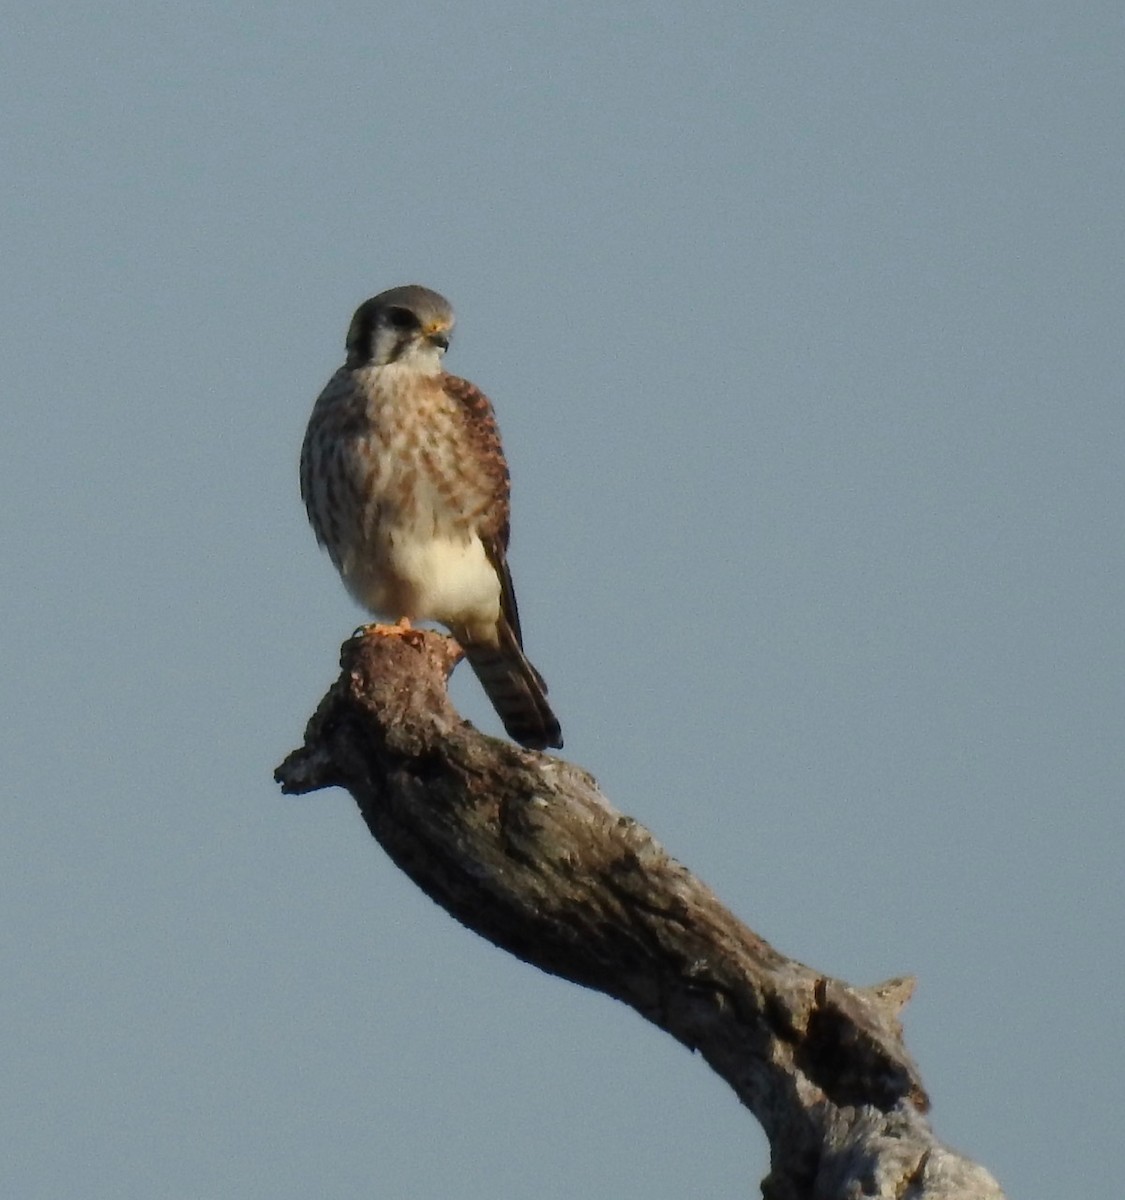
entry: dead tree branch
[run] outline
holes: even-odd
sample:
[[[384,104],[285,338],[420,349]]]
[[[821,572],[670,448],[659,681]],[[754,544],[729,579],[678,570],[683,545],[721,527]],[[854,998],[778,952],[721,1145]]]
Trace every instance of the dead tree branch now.
[[[899,1013],[914,988],[910,979],[857,989],[784,957],[728,912],[709,889],[663,850],[643,827],[611,808],[589,775],[566,762],[483,736],[456,714],[446,694],[447,677],[460,657],[455,643],[435,633],[416,631],[395,636],[362,634],[343,646],[341,674],[309,722],[304,743],[276,771],[277,782],[291,795],[337,785],[351,792],[373,837],[418,886],[466,926],[529,964],[617,998],[705,1058],[763,1125],[771,1146],[771,1172],[761,1187],[766,1200],[955,1200],[986,1200],[1003,1194],[988,1172],[936,1141],[925,1115],[928,1101],[916,1068],[904,1048]]]

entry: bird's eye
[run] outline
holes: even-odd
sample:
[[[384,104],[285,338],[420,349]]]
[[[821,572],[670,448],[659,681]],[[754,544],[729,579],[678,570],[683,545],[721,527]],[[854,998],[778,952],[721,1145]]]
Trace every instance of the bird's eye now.
[[[408,309],[397,307],[391,307],[387,314],[389,323],[395,328],[401,330],[408,330],[417,329],[420,323],[416,315]]]

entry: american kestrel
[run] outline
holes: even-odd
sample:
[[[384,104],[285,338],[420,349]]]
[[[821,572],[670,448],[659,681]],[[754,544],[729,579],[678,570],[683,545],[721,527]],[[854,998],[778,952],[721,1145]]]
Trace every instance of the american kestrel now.
[[[381,619],[439,622],[456,637],[512,739],[530,748],[562,747],[561,728],[547,701],[545,682],[524,654],[516,600],[506,559],[509,536],[509,476],[491,403],[472,383],[444,372],[442,363],[455,318],[447,299],[422,286],[408,285],[383,292],[358,307],[346,337],[347,358],[317,398],[302,446],[299,482],[311,525],[355,600]]]

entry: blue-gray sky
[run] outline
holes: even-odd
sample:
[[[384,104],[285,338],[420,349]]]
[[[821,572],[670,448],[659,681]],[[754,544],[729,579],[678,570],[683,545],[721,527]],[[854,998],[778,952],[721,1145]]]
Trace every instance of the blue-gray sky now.
[[[449,364],[493,395],[515,478],[513,562],[530,653],[548,678],[571,756],[777,948],[858,984],[916,973],[906,1035],[933,1095],[938,1134],[988,1165],[1014,1196],[1111,1195],[1119,1181],[1125,730],[1122,612],[1125,22],[1119,5],[1020,2],[865,5],[393,3],[139,5],[24,4],[9,13],[0,50],[0,326],[5,832],[0,848],[3,1194],[27,1200],[227,1200],[747,1196],[767,1167],[761,1131],[701,1062],[623,1008],[513,962],[450,921],[387,863],[342,792],[284,800],[270,778],[334,673],[338,644],[361,619],[305,526],[295,460],[311,401],[338,362],[352,308],[380,288],[418,280],[449,295],[461,317]],[[453,689],[466,716],[498,729],[472,678]]]

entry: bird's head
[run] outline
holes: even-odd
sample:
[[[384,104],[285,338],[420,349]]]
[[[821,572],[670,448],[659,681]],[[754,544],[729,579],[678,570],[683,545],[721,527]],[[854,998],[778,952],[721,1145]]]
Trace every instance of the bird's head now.
[[[354,315],[346,340],[348,365],[354,368],[399,363],[410,365],[427,374],[441,371],[441,358],[449,344],[454,320],[453,308],[442,295],[419,285],[406,285],[385,291],[361,304]]]

